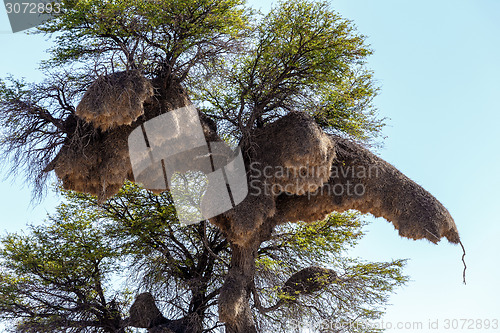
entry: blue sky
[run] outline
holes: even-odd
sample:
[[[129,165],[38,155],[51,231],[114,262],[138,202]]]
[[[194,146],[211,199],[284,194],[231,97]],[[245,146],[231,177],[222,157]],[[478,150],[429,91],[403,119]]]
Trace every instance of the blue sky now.
[[[497,172],[500,163],[499,144],[500,49],[500,1],[456,1],[332,0],[332,7],[344,17],[352,20],[375,51],[367,64],[374,71],[382,91],[375,101],[381,116],[389,118],[384,133],[387,138],[379,154],[433,194],[446,206],[454,217],[467,251],[467,286],[462,285],[461,249],[444,241],[437,246],[425,241],[413,241],[400,238],[392,225],[381,219],[374,219],[367,229],[367,235],[351,254],[370,260],[410,259],[405,271],[413,280],[391,297],[384,323],[394,325],[422,322],[423,330],[393,329],[388,332],[468,332],[472,330],[445,330],[446,320],[463,319],[483,320],[500,319],[500,289],[497,285],[500,275],[498,256],[500,252],[500,218],[497,211],[500,185],[500,177]],[[44,50],[50,45],[43,37],[9,33],[10,29],[3,7],[0,11],[0,45],[4,45],[0,57],[0,76],[10,73],[37,81],[42,77],[36,69],[38,61],[45,57]],[[0,231],[21,230],[27,222],[37,223],[56,205],[57,199],[52,196],[36,207],[30,206],[31,191],[21,181],[0,183]],[[248,2],[265,11],[270,7],[267,2],[253,0]],[[439,329],[426,329],[429,321],[439,321]],[[495,330],[474,329],[473,332],[491,332]]]

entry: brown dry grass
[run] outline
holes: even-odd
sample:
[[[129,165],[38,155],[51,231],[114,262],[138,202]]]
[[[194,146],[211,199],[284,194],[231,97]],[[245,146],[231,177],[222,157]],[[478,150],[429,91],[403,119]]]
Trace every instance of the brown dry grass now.
[[[232,222],[232,233],[243,242],[252,235],[253,231],[276,213],[276,196],[285,191],[289,194],[304,194],[309,191],[313,191],[322,186],[329,178],[331,164],[335,155],[332,142],[311,117],[306,114],[298,112],[292,112],[261,129],[257,129],[250,141],[252,146],[243,148],[249,153],[250,164],[249,177],[250,191],[246,199],[226,215]],[[260,192],[260,196],[255,194]]]
[[[365,213],[369,213],[377,217],[382,217],[391,222],[399,232],[400,236],[412,239],[426,239],[434,243],[438,243],[443,236],[453,243],[459,243],[460,239],[454,220],[446,208],[431,194],[400,172],[393,166],[359,145],[348,140],[331,136],[336,145],[337,156],[333,166],[365,168],[376,167],[377,171],[366,177],[358,177],[348,174],[330,178],[319,191],[303,196],[291,196],[281,195],[277,200],[277,213],[275,218],[279,219],[281,223],[289,221],[295,222],[300,221],[310,222],[319,220],[324,218],[333,211],[342,212],[352,209]],[[337,193],[333,189],[340,186],[345,186],[349,182],[353,187],[359,184],[363,186],[364,192],[358,195],[354,193],[350,195]]]
[[[135,71],[116,72],[106,76],[99,77],[89,88],[83,97],[76,109],[76,115],[104,131],[115,128],[122,125],[130,125],[140,116],[144,113],[143,103],[154,94],[153,86],[150,81],[139,72]]]
[[[88,193],[98,196],[99,200],[102,201],[117,193],[127,178],[132,179],[127,140],[130,130],[128,126],[122,127],[104,133],[94,132],[88,128],[76,132],[73,136],[61,149],[55,160],[55,172],[58,178],[62,180],[63,188]]]
[[[159,95],[140,106],[142,116],[130,125],[118,125],[123,122],[123,115],[115,115],[119,121],[110,120],[105,117],[89,119],[93,115],[100,115],[104,110],[100,103],[108,106],[117,104],[117,96],[125,96],[131,92],[120,93],[120,88],[125,90],[137,87],[135,103],[150,95],[150,82],[135,72],[119,72],[106,77],[108,81],[104,84],[102,77],[92,84],[79,106],[86,110],[87,118],[90,122],[73,115],[68,118],[68,136],[63,146],[53,161],[49,163],[46,172],[55,170],[56,175],[62,182],[63,188],[96,195],[101,202],[117,193],[126,179],[134,181],[133,177],[128,148],[128,137],[132,130],[146,121],[171,110],[191,104],[187,94],[180,84],[173,84],[166,89],[160,89]],[[97,92],[96,88],[102,85],[116,84],[108,95]],[[137,103],[133,113],[138,114],[139,107]],[[129,82],[133,78],[138,79],[137,83]],[[96,110],[89,109],[92,105]],[[133,118],[127,118],[128,123]]]
[[[314,266],[303,269],[294,274],[287,280],[282,288],[282,292],[287,295],[294,297],[304,294],[311,294],[317,291],[322,290],[325,286],[337,281],[338,277],[335,271],[328,269]]]
[[[226,216],[231,222],[231,233],[236,243],[244,244],[252,235],[254,230],[264,223],[274,224],[279,223],[304,221],[309,222],[321,220],[333,211],[342,212],[352,209],[384,218],[392,223],[401,236],[413,239],[427,239],[436,244],[443,236],[453,243],[458,243],[460,239],[455,223],[447,209],[432,195],[392,166],[363,147],[347,139],[323,133],[310,117],[293,112],[257,132],[252,147],[248,150],[251,162],[260,162],[260,171],[249,170],[250,190],[249,196]],[[266,177],[261,174],[266,166],[274,170],[284,169],[293,171],[282,177]],[[252,190],[256,183],[261,193]],[[304,169],[304,173],[293,172]],[[333,169],[342,171],[334,173]],[[352,191],[356,187],[359,191]]]

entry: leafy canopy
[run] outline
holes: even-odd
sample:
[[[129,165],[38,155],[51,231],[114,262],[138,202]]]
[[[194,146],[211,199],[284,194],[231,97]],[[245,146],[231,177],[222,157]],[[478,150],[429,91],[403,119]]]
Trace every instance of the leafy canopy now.
[[[131,0],[111,1],[95,0],[75,1],[63,1],[63,14],[39,27],[40,32],[56,35],[55,42],[56,46],[51,50],[52,58],[47,65],[57,64],[61,65],[78,61],[94,61],[108,70],[116,65],[120,68],[137,68],[150,72],[160,65],[169,67],[171,74],[178,77],[184,77],[191,67],[199,65],[227,49],[226,43],[238,36],[239,32],[245,27],[248,16],[242,0],[193,0],[187,1],[169,0],[149,1]]]
[[[128,309],[134,294],[146,290],[154,294],[166,318],[183,318],[195,314],[200,317],[206,332],[218,331],[217,297],[226,275],[231,254],[229,244],[217,228],[205,223],[183,227],[177,222],[171,198],[168,193],[155,195],[128,182],[118,195],[100,206],[95,197],[74,192],[62,192],[66,200],[44,224],[30,227],[26,234],[7,234],[1,238],[0,318],[18,327],[18,332],[105,332],[127,327]],[[380,317],[383,305],[392,290],[407,280],[400,272],[405,261],[366,262],[346,257],[346,251],[357,243],[363,234],[361,230],[364,224],[355,213],[333,214],[323,221],[310,224],[282,225],[272,239],[262,244],[257,257],[255,308],[260,327],[266,331],[289,332],[291,317],[298,323],[316,322],[326,324],[330,322],[348,323],[354,320],[369,321]],[[287,294],[282,287],[291,276],[301,269],[312,266],[326,267],[335,271],[338,278],[334,283],[324,280],[314,292]]]
[[[63,13],[41,25],[37,32],[48,34],[54,41],[50,59],[41,65],[48,78],[40,83],[30,83],[11,77],[0,81],[0,140],[3,157],[12,161],[12,174],[23,170],[35,186],[36,194],[42,194],[47,177],[46,169],[64,143],[71,139],[76,106],[90,84],[103,75],[128,69],[136,69],[155,82],[168,87],[173,80],[182,83],[197,107],[217,123],[220,136],[233,142],[249,142],[253,129],[263,126],[294,109],[312,114],[323,129],[367,143],[373,143],[383,127],[383,119],[379,119],[372,101],[378,91],[372,73],[365,66],[366,57],[372,54],[363,37],[356,32],[353,24],[332,10],[327,2],[289,0],[279,2],[267,15],[260,14],[247,7],[242,0],[161,0],[149,1],[129,0],[113,1],[93,0],[77,1],[62,1]]]
[[[240,137],[251,131],[256,125],[272,121],[290,110],[298,110],[311,113],[324,129],[365,141],[376,137],[383,125],[383,121],[376,118],[376,111],[372,104],[372,100],[377,92],[371,72],[364,67],[365,58],[372,52],[365,44],[365,37],[356,33],[352,23],[331,10],[327,2],[289,0],[281,2],[258,22],[251,30],[245,44],[245,52],[240,52],[216,65],[204,81],[193,79],[197,100],[205,106],[204,111],[227,124],[232,134]]]

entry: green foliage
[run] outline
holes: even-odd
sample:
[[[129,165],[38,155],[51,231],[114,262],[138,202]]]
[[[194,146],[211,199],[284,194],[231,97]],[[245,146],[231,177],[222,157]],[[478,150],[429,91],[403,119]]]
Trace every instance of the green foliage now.
[[[97,0],[75,1],[62,1],[62,14],[38,27],[41,32],[52,34],[57,32],[56,45],[52,50],[52,59],[46,65],[63,64],[76,61],[87,61],[95,59],[108,68],[115,66],[130,68],[135,67],[152,70],[151,66],[155,67],[161,64],[169,66],[175,75],[181,76],[191,67],[225,51],[225,42],[238,35],[247,20],[242,0],[191,0],[187,1],[169,0],[153,1],[131,0],[109,1]]]
[[[96,224],[99,216],[94,212],[86,211],[72,204],[61,204],[55,214],[43,225],[31,226],[28,234],[9,234],[1,238],[0,260],[2,272],[0,279],[0,318],[7,319],[16,324],[16,332],[108,332],[113,327],[120,327],[121,316],[120,309],[126,309],[128,302],[126,293],[114,290],[109,282],[117,268],[119,254],[112,241]]]
[[[217,297],[228,269],[231,253],[228,243],[218,229],[206,222],[183,227],[177,220],[171,196],[166,192],[158,196],[131,183],[126,184],[117,196],[100,205],[95,197],[75,192],[63,192],[66,202],[61,204],[45,224],[30,227],[28,234],[9,234],[1,238],[2,249],[0,255],[2,275],[0,283],[0,317],[18,325],[20,332],[93,332],[107,332],[99,323],[115,314],[113,323],[123,324],[133,294],[143,290],[153,292],[163,312],[170,318],[180,318],[192,312],[200,315],[205,327],[217,326]],[[347,251],[361,239],[364,223],[356,213],[331,214],[327,219],[315,223],[289,224],[280,226],[272,239],[262,244],[258,254],[256,277],[256,289],[262,306],[278,305],[274,311],[257,313],[258,324],[266,331],[289,332],[289,318],[306,323],[311,320],[325,324],[326,320],[349,323],[356,319],[366,321],[379,318],[382,306],[393,289],[406,281],[401,272],[404,262],[399,260],[382,263],[370,263],[348,258]],[[283,293],[282,286],[289,277],[301,269],[310,266],[328,267],[336,272],[339,279],[331,284],[326,276],[318,291],[305,295],[288,295]]]
[[[237,137],[243,135],[257,125],[272,121],[289,110],[299,110],[313,114],[318,122],[324,129],[350,136],[359,140],[368,141],[378,135],[384,123],[377,118],[372,102],[377,92],[371,72],[365,69],[364,60],[372,52],[365,44],[365,37],[357,34],[351,22],[342,18],[329,8],[328,2],[290,0],[281,2],[258,22],[249,35],[245,51],[224,62],[216,64],[209,76],[198,85],[195,77],[192,89],[200,103],[204,103],[204,111],[227,124],[230,132]]]

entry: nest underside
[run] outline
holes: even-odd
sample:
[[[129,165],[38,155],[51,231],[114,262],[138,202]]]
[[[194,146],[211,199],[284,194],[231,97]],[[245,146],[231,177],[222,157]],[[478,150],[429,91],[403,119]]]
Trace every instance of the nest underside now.
[[[426,239],[436,244],[443,236],[453,243],[458,243],[460,239],[455,223],[447,209],[432,195],[392,166],[360,145],[347,139],[325,134],[305,115],[290,113],[259,132],[251,149],[254,166],[260,166],[259,170],[249,170],[250,193],[242,203],[226,214],[231,221],[232,236],[237,242],[244,243],[249,241],[254,229],[265,223],[278,224],[288,222],[312,222],[324,219],[332,212],[344,212],[352,209],[384,218],[392,223],[401,236],[412,239]],[[270,170],[279,170],[278,177],[266,175],[264,171],[266,167]],[[291,170],[286,177],[281,176],[283,170]],[[295,173],[293,168],[300,170]]]

